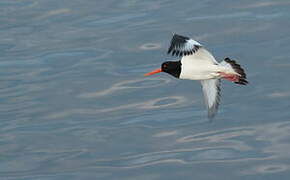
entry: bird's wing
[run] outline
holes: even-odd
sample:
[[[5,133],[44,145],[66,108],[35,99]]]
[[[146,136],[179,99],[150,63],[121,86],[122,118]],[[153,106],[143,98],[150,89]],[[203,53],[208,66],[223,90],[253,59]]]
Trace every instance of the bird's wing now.
[[[174,34],[170,44],[170,46],[167,53],[170,54],[170,53],[174,56],[181,56],[185,57],[183,59],[193,60],[196,59],[202,59],[211,63],[218,64],[217,62],[210,52],[209,52],[198,42],[188,37],[183,36],[175,34]]]
[[[204,96],[205,103],[207,107],[208,111],[208,116],[211,120],[214,117],[218,109],[219,104],[220,100],[220,79],[211,79],[207,80],[201,80],[202,88]]]
[[[170,44],[170,46],[167,53],[169,54],[172,53],[172,55],[181,56],[190,55],[195,53],[202,45],[198,42],[194,40],[187,37],[175,34],[174,34]]]

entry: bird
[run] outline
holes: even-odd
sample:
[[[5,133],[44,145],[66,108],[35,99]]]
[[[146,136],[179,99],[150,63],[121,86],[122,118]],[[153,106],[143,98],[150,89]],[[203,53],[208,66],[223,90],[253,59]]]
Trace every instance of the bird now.
[[[188,37],[176,34],[173,34],[168,51],[166,52],[170,55],[179,57],[179,59],[174,61],[167,61],[162,63],[160,68],[148,73],[144,74],[144,76],[148,76],[163,72],[167,73],[178,79],[196,80],[200,81],[204,97],[204,101],[207,108],[208,114],[208,119],[213,119],[217,113],[220,102],[221,96],[221,80],[224,79],[239,85],[247,85],[248,83],[245,71],[236,61],[228,57],[224,58],[221,62],[218,62],[210,52],[202,45],[199,42]]]

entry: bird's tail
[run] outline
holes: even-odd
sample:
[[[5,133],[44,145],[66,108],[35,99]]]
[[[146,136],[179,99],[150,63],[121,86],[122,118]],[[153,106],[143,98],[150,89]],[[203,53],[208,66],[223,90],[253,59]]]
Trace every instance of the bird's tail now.
[[[221,73],[222,78],[224,78],[237,84],[246,85],[248,83],[245,71],[244,70],[236,61],[231,59],[227,57],[219,64],[222,66],[229,68],[237,74],[235,74]]]

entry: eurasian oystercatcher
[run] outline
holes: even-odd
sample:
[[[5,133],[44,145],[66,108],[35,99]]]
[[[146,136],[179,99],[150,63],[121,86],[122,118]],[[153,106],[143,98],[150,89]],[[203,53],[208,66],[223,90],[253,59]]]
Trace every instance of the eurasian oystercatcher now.
[[[234,60],[227,57],[222,61],[220,63],[216,61],[212,54],[208,51],[198,42],[190,38],[180,35],[174,34],[169,48],[168,50],[168,54],[172,53],[173,56],[178,56],[182,58],[177,61],[167,61],[161,64],[162,67],[144,75],[147,76],[162,72],[165,72],[179,79],[200,80],[204,96],[205,103],[207,107],[208,111],[208,118],[211,119],[214,117],[218,109],[221,94],[220,93],[220,87],[221,79],[225,79],[240,85],[245,85],[249,82],[246,79],[246,75],[243,68]]]

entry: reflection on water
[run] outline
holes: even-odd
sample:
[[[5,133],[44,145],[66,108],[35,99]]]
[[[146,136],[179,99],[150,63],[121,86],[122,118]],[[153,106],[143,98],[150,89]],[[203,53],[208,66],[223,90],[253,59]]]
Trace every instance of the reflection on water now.
[[[275,92],[268,95],[269,97],[276,98],[285,97],[289,97],[290,95],[290,91],[285,91],[287,92]]]
[[[151,50],[160,49],[161,47],[161,45],[156,43],[145,43],[147,44],[142,44],[144,45],[140,46],[140,49],[145,50]]]
[[[152,1],[82,0],[58,0],[46,1],[30,0],[22,1],[0,0],[0,53],[0,179],[18,180],[23,179],[35,180],[44,179],[106,179],[110,180],[161,179],[224,179],[289,179],[290,150],[289,82],[289,16],[290,4],[288,0],[274,1],[198,1],[194,2],[187,0],[182,2],[169,0]],[[193,37],[211,50],[218,60],[227,56],[235,58],[244,66],[252,83],[245,87],[236,86],[227,82],[223,82],[223,97],[218,116],[210,123],[207,118],[199,82],[183,81],[171,77],[164,73],[148,78],[142,75],[159,66],[164,61],[177,58],[167,56],[166,51],[173,32]]]
[[[154,88],[165,84],[170,82],[170,80],[168,79],[164,79],[158,78],[160,79],[144,79],[128,80],[122,81],[114,84],[109,88],[102,91],[95,92],[91,93],[85,93],[80,95],[79,97],[84,98],[92,98],[96,97],[103,96],[111,95],[116,92],[122,91],[126,92],[127,89],[149,88]]]
[[[165,108],[173,106],[175,107],[179,105],[183,105],[183,103],[187,101],[184,97],[180,96],[175,96],[171,97],[167,97],[150,100],[146,101],[142,103],[131,104],[127,104],[119,106],[102,109],[72,109],[68,111],[60,112],[53,113],[46,117],[47,118],[49,119],[62,118],[76,114],[85,114],[89,115],[94,114],[103,113],[118,112],[128,110],[141,110],[146,109],[144,110]]]
[[[61,8],[63,9],[58,9],[50,11],[49,11],[43,16],[40,18],[48,18],[50,16],[54,16],[62,14],[68,14],[73,10],[66,8]]]
[[[195,135],[190,137],[182,137],[176,139],[175,148],[168,150],[129,156],[110,160],[109,159],[97,161],[95,165],[99,167],[112,167],[135,168],[147,166],[151,166],[155,164],[174,163],[188,164],[206,162],[222,162],[227,163],[246,162],[267,161],[288,158],[289,154],[288,150],[290,133],[289,129],[290,127],[289,123],[272,123],[264,125],[260,125],[253,127],[245,127],[222,130]],[[248,169],[242,172],[247,174],[272,173],[288,170],[288,165],[270,164],[269,165],[263,164],[263,165]],[[160,133],[152,137],[156,138],[174,136],[178,136],[182,132],[176,131]],[[183,146],[188,148],[179,148]],[[161,143],[165,139],[161,139]]]
[[[153,135],[153,137],[165,137],[175,135],[177,134],[177,131],[175,130],[173,131],[171,131],[161,132]]]
[[[285,1],[286,2],[280,1],[270,1],[266,2],[254,2],[247,5],[244,5],[241,7],[238,8],[254,8],[269,7],[273,7],[281,5],[285,5],[290,4],[289,2]]]
[[[271,163],[266,165],[264,164],[255,166],[252,168],[242,171],[245,175],[266,174],[277,173],[289,170],[290,168],[290,166],[287,164],[273,164]]]

